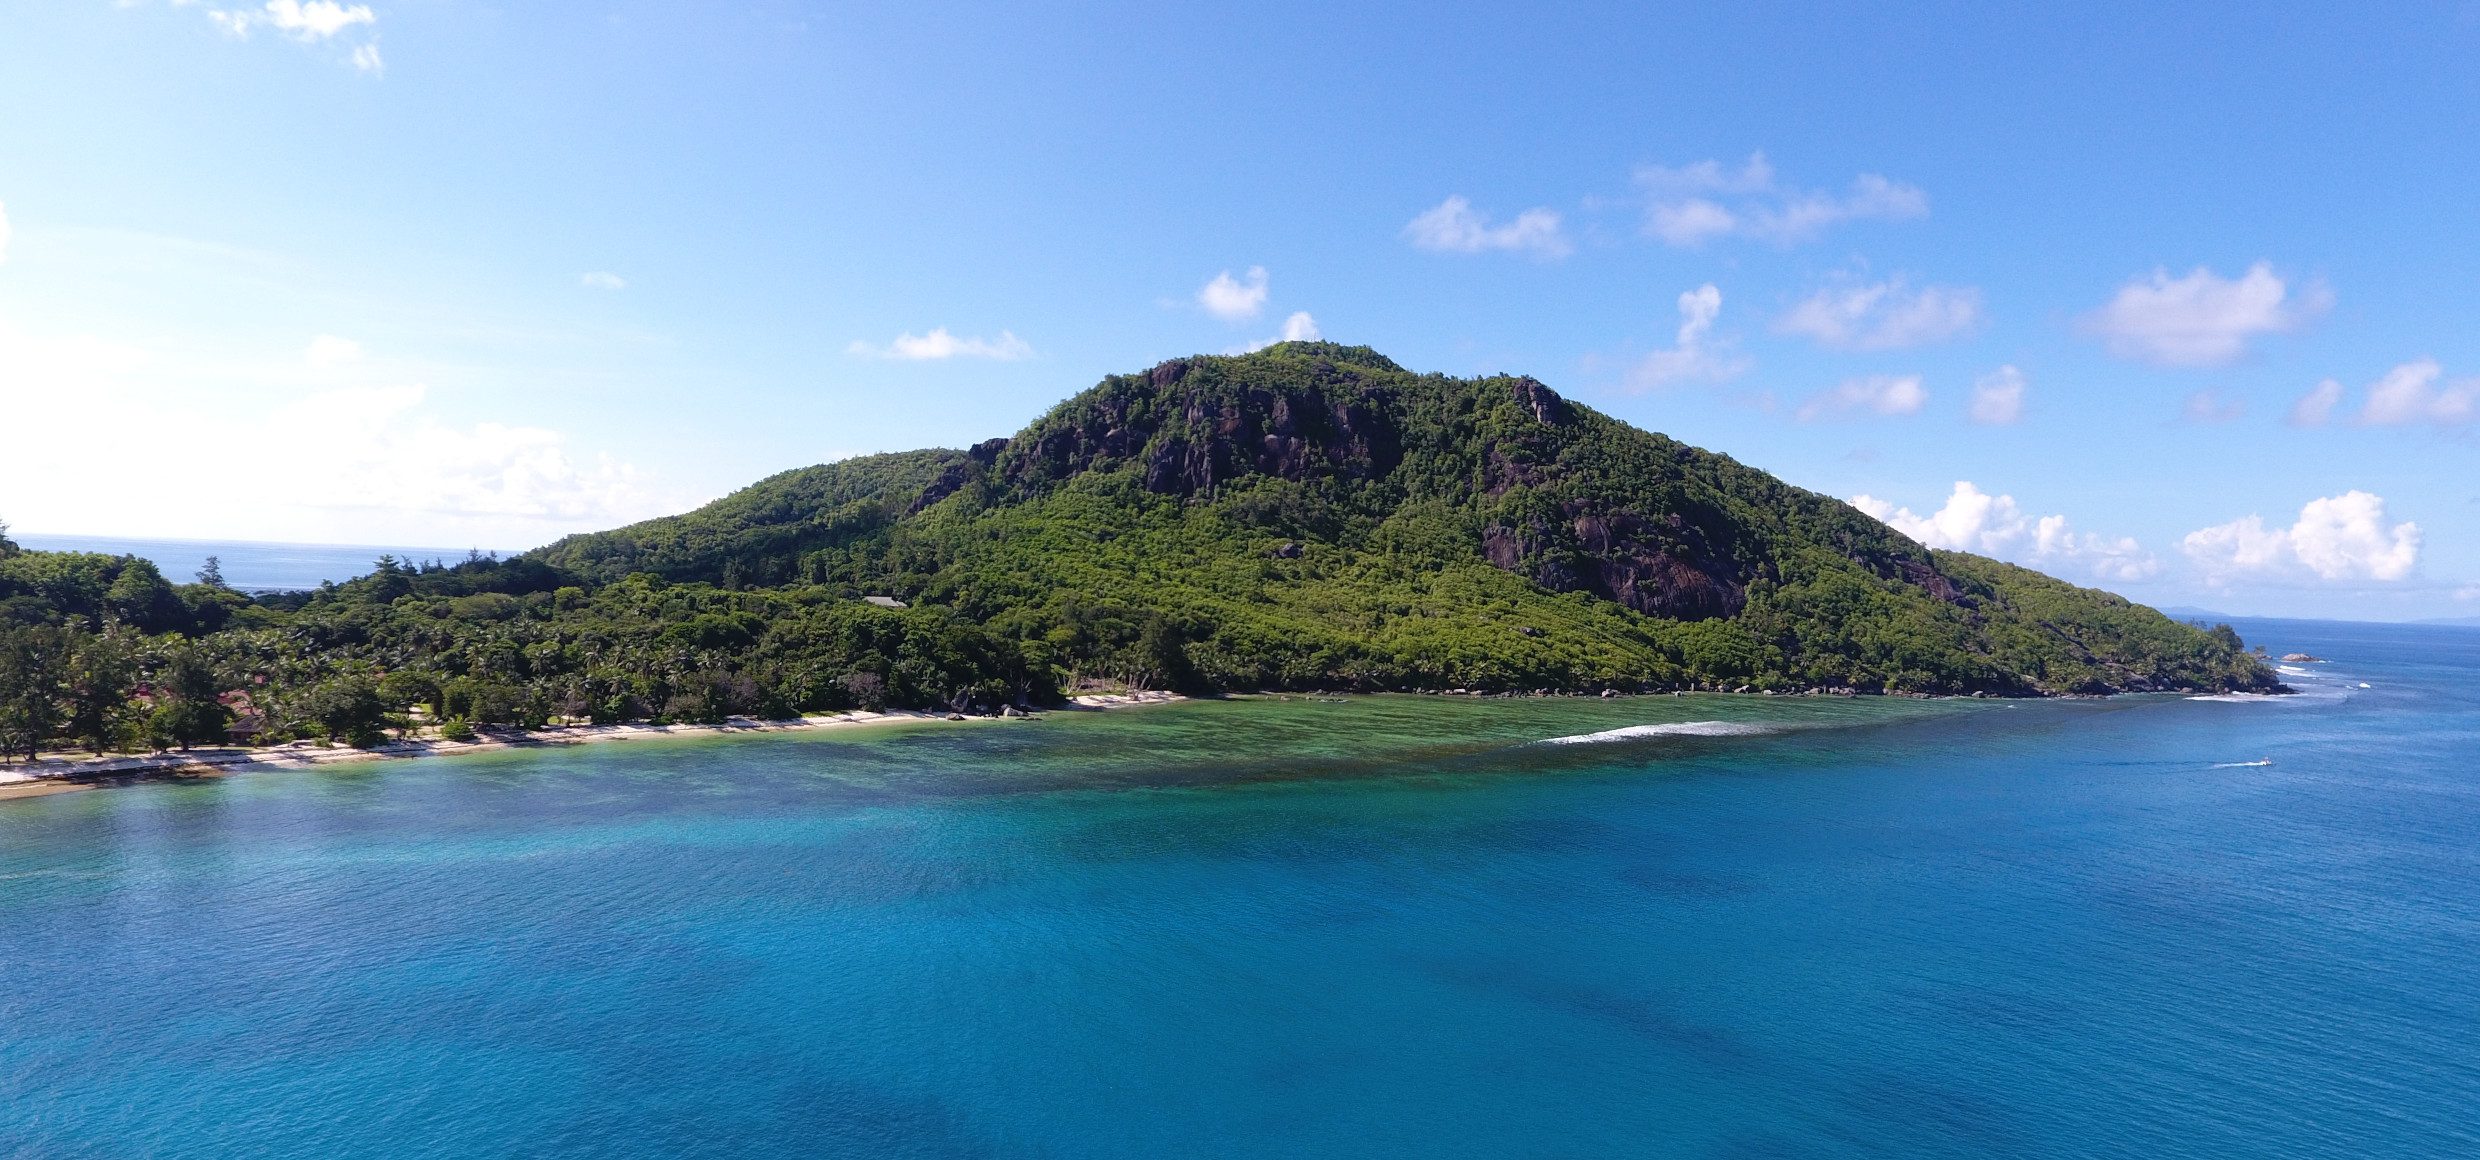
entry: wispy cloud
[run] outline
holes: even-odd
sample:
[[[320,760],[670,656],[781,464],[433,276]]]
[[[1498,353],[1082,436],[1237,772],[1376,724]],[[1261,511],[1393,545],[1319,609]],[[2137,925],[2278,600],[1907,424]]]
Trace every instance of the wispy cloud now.
[[[1969,408],[1969,416],[1973,422],[1985,425],[2009,425],[2020,421],[2024,412],[2029,383],[2026,374],[2011,364],[2002,366],[1975,381]]]
[[[2332,294],[2321,285],[2311,284],[2294,296],[2288,282],[2261,260],[2236,279],[2224,278],[2203,266],[2175,279],[2164,268],[2122,286],[2112,300],[2085,318],[2084,329],[2103,339],[2109,352],[2121,357],[2167,367],[2209,367],[2226,365],[2244,356],[2254,338],[2294,330],[2331,306]]]
[[[2287,416],[2287,423],[2297,427],[2316,427],[2328,423],[2335,409],[2345,399],[2346,389],[2340,381],[2328,377],[2294,403]]]
[[[2338,496],[2312,499],[2289,528],[2271,527],[2258,514],[2189,533],[2182,542],[2183,551],[2205,571],[2208,582],[2219,587],[2239,578],[2311,575],[2326,581],[2367,580],[2394,582],[2408,577],[2417,566],[2424,533],[2417,523],[2389,523],[2383,497],[2355,489]]]
[[[1013,361],[1033,357],[1033,348],[1004,329],[996,338],[958,337],[941,326],[921,335],[904,332],[883,347],[857,340],[848,345],[848,354],[898,361],[934,361],[961,358]]]
[[[349,365],[362,359],[364,352],[361,344],[353,340],[333,335],[322,334],[313,338],[303,353],[304,362],[314,369],[325,370]]]
[[[1710,159],[1679,167],[1641,166],[1634,177],[1645,198],[1644,233],[1674,246],[1693,247],[1725,236],[1742,235],[1786,245],[1808,241],[1839,223],[1860,220],[1899,220],[1924,216],[1928,211],[1927,195],[1917,187],[1874,174],[1860,174],[1843,193],[1786,187],[1761,152],[1735,168]]]
[[[1929,285],[1914,289],[1899,275],[1880,282],[1829,286],[1804,299],[1775,322],[1777,332],[1807,337],[1826,347],[1845,350],[1882,350],[1908,348],[1948,340],[1973,331],[1983,320],[1981,292],[1976,288]]]
[[[2162,563],[2133,538],[2076,532],[2065,515],[2030,516],[2010,495],[1985,493],[1969,481],[1958,481],[1942,507],[1924,516],[1869,495],[1852,496],[1851,505],[1930,548],[1978,553],[2043,567],[2078,570],[2106,580],[2133,581],[2146,579],[2159,573]]]
[[[579,279],[580,285],[586,288],[611,291],[623,290],[628,287],[628,282],[618,274],[607,271],[595,271],[582,274]]]
[[[1804,401],[1796,415],[1803,422],[1861,414],[1894,417],[1918,414],[1926,404],[1929,395],[1919,375],[1873,375],[1849,379]]]
[[[2225,398],[2216,390],[2208,388],[2191,393],[2182,405],[2181,418],[2187,422],[2204,423],[2217,423],[2233,421],[2245,415],[2245,404],[2239,400]]]
[[[1637,360],[1630,368],[1625,379],[1631,389],[1646,390],[1689,381],[1720,382],[1736,376],[1746,369],[1748,361],[1732,353],[1728,343],[1714,339],[1712,328],[1722,308],[1722,293],[1710,283],[1680,294],[1675,303],[1680,317],[1673,348],[1654,351]]]
[[[1415,247],[1436,252],[1465,253],[1496,251],[1523,253],[1545,259],[1563,258],[1573,250],[1564,233],[1561,215],[1545,206],[1524,210],[1508,223],[1494,225],[1464,197],[1456,194],[1410,220],[1403,232]]]
[[[1269,274],[1263,266],[1253,266],[1247,270],[1244,279],[1235,279],[1228,269],[1219,273],[1202,287],[1195,296],[1197,303],[1211,315],[1228,322],[1243,322],[1256,318],[1262,311],[1269,294]]]

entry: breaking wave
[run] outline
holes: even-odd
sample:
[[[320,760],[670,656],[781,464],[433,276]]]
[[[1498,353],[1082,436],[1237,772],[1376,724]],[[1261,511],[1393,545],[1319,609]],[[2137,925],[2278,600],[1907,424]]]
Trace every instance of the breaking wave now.
[[[1547,739],[1540,744],[1561,745],[1591,744],[1629,741],[1652,737],[1674,736],[1712,737],[1761,735],[1782,732],[1782,726],[1720,721],[1693,721],[1631,726],[1592,733]]]

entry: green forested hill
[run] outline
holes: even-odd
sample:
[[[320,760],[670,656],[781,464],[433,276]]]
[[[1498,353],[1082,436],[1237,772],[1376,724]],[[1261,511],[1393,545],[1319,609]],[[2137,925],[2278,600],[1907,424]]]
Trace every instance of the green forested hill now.
[[[603,579],[637,569],[724,586],[806,584],[947,608],[1024,645],[1036,664],[1065,672],[1227,688],[1560,687],[1705,685],[2006,693],[2271,685],[2270,675],[2235,646],[2112,596],[1973,557],[1930,552],[1848,505],[1568,402],[1532,379],[1415,376],[1366,348],[1290,342],[1244,357],[1196,357],[1105,380],[1011,437],[955,452],[870,457],[780,475],[691,514],[563,541],[534,555],[552,566]]]
[[[174,586],[142,561],[19,551],[0,537],[0,750],[75,736],[94,744],[207,737],[233,715],[260,722],[266,735],[363,734],[410,703],[481,724],[562,717],[695,719],[856,706],[1042,703],[1089,681],[1187,689],[1735,689],[2030,694],[2278,687],[2230,631],[2201,632],[2117,597],[1974,556],[1929,551],[1845,504],[1571,403],[1530,378],[1415,375],[1365,348],[1287,342],[1247,356],[1186,358],[1102,382],[1013,435],[969,448],[872,456],[782,473],[690,513],[565,540],[509,561],[381,562],[370,575],[308,595],[250,600],[211,581]]]

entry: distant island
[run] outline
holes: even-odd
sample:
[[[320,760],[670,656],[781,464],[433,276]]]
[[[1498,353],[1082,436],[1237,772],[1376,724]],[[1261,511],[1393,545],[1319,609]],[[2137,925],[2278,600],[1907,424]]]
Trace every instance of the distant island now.
[[[1292,341],[1243,356],[1183,358],[1099,383],[1015,434],[967,448],[875,455],[778,474],[693,512],[559,541],[511,559],[379,560],[370,574],[307,593],[245,596],[210,573],[176,584],[141,557],[21,550],[0,534],[0,748],[20,757],[59,743],[120,751],[316,736],[370,744],[391,730],[720,719],[893,706],[976,712],[1051,704],[1080,689],[1576,692],[1724,691],[2026,696],[2154,691],[2279,691],[2276,674],[2226,626],[2203,631],[2121,598],[1975,555],[1928,550],[1847,504],[1569,402],[1533,378],[1415,375],[1367,348]]]

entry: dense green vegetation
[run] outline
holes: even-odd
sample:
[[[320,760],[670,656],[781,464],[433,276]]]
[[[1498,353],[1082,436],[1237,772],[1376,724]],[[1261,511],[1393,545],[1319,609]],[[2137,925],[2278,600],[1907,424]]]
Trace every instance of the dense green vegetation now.
[[[312,593],[249,599],[211,576],[173,585],[142,559],[20,551],[0,535],[0,749],[73,740],[96,747],[197,743],[239,721],[262,737],[375,738],[417,705],[453,727],[552,720],[697,719],[850,707],[1038,705],[1089,682],[1189,689],[1805,689],[2014,695],[2275,687],[2271,673],[2226,629],[2202,633],[2117,597],[1974,556],[1928,551],[1845,504],[1565,401],[1532,379],[1415,376],[1365,348],[1290,342],[1245,357],[1194,357],[1102,382],[1016,435],[968,449],[873,456],[783,473],[694,512],[559,542],[515,559],[421,565],[382,559],[371,574]]]

